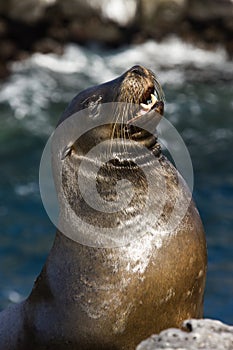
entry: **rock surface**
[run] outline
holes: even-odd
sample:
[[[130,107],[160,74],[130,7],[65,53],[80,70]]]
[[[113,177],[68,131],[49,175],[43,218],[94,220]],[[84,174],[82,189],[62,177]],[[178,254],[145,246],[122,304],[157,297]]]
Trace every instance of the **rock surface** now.
[[[72,42],[87,45],[94,43],[112,47],[118,47],[123,44],[134,43],[139,43],[149,38],[160,40],[169,35],[174,34],[186,41],[194,43],[203,48],[211,49],[220,44],[225,47],[230,57],[233,56],[233,0],[227,0],[65,0],[10,0],[0,2],[0,42],[1,46],[0,61],[0,79],[9,73],[8,61],[21,59],[34,52],[50,52],[61,53],[65,43]]]
[[[181,330],[173,328],[162,331],[159,335],[153,335],[149,338],[141,343],[137,346],[136,350],[163,350],[161,349],[172,350],[176,349],[179,350],[233,350],[233,326],[229,326],[217,320],[205,319],[196,320],[192,319],[184,322]]]

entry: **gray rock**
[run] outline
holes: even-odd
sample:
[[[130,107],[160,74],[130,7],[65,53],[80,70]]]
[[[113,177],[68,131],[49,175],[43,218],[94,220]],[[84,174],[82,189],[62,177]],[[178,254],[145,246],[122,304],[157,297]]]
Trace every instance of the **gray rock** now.
[[[186,5],[188,0],[159,0],[155,1],[145,0],[141,0],[141,16],[142,24],[145,28],[151,32],[155,32],[161,29],[170,29],[176,24],[184,17],[185,13]]]
[[[77,16],[82,18],[83,17],[89,17],[95,14],[104,20],[109,20],[119,25],[126,26],[133,21],[136,15],[138,2],[137,0],[94,0],[90,1],[76,0],[66,0],[68,1],[60,0],[56,0],[61,8],[63,13],[69,17],[73,18]]]
[[[200,0],[188,0],[187,15],[198,20],[205,21],[216,19],[221,19],[219,18],[226,19],[231,18],[231,22],[232,21],[233,13],[233,2],[230,0],[204,0],[206,1]]]
[[[176,349],[179,350],[233,350],[233,327],[225,324],[217,320],[205,319],[195,320],[197,319],[192,319],[184,322],[182,328],[183,330],[172,328],[163,331],[158,335],[153,335],[149,338],[141,343],[137,346],[136,350],[163,350],[161,349],[172,350]]]
[[[1,13],[13,19],[16,19],[24,22],[31,23],[35,22],[42,18],[44,14],[47,7],[56,2],[56,0],[20,0],[22,1],[16,0],[9,0],[6,2],[2,1],[2,6],[0,3],[0,13]]]
[[[79,0],[39,0],[10,0],[7,2],[0,2],[0,13],[8,16],[13,19],[17,19],[29,23],[35,22],[41,19],[45,14],[47,8],[56,5],[67,18],[85,18],[96,15],[103,19],[112,21],[118,25],[126,26],[134,20],[137,11],[138,1],[136,0],[93,0],[89,1]]]
[[[0,1],[0,13],[12,18],[26,22],[36,22],[45,16],[48,8],[56,6],[62,14],[71,19],[76,18],[82,19],[95,15],[104,20],[109,20],[117,25],[124,26],[128,26],[132,23],[140,19],[143,25],[152,26],[155,28],[161,26],[167,26],[171,29],[173,24],[178,23],[179,20],[187,17],[205,21],[218,18],[227,19],[232,19],[233,13],[233,4],[232,0],[145,0],[78,0],[19,0],[9,0],[7,1]]]

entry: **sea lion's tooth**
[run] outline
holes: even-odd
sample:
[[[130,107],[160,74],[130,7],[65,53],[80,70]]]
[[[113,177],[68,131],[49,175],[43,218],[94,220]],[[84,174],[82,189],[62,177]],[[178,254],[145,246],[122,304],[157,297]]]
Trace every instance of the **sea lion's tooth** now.
[[[150,112],[150,110],[158,100],[156,98],[153,93],[152,95],[151,93],[151,102],[147,104],[141,103],[140,104],[140,105],[143,109],[144,110],[148,112],[149,110]]]
[[[142,110],[149,111],[151,108],[151,104],[148,104],[140,103],[140,106],[144,109]]]
[[[158,101],[153,93],[152,95],[151,93],[151,98],[152,104],[151,102],[152,106]]]

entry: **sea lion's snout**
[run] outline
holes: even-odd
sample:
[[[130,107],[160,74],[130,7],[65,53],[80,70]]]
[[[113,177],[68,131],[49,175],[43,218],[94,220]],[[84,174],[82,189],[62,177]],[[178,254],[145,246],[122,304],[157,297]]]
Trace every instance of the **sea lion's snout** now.
[[[164,112],[164,94],[162,88],[155,75],[152,71],[140,65],[136,65],[131,68],[119,78],[119,94],[117,100],[119,102],[124,102],[127,104],[117,109],[117,117],[115,118],[117,122],[121,120],[123,125],[119,126],[114,126],[115,131],[114,135],[121,136],[125,139],[131,139],[140,143],[150,149],[155,146],[157,138],[155,134],[156,128],[162,117]]]
[[[126,124],[131,125],[135,125],[141,127],[148,125],[148,121],[150,121],[150,130],[154,131],[162,116],[164,112],[164,94],[161,86],[153,72],[146,68],[141,66],[134,66],[125,73],[125,77],[122,83],[121,88],[120,100],[129,103],[135,104],[134,109],[132,108],[133,112],[129,114],[127,119]]]
[[[130,69],[123,75],[124,77],[120,87],[120,100],[126,102],[139,104],[146,112],[158,101],[164,101],[164,93],[161,86],[156,77],[154,73],[150,70],[144,67],[138,65],[134,66]]]

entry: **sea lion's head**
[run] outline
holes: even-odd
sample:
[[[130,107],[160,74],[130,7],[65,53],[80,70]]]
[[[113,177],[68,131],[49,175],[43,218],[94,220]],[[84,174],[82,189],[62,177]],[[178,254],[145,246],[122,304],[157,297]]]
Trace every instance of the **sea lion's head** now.
[[[93,128],[92,132],[88,131],[84,136],[87,141],[83,142],[83,138],[77,142],[68,144],[64,151],[63,158],[73,152],[77,152],[77,147],[82,150],[82,147],[89,139],[90,145],[89,149],[99,142],[104,140],[117,138],[130,139],[139,142],[151,150],[156,143],[156,138],[154,134],[157,125],[162,117],[164,110],[164,93],[154,73],[150,70],[140,65],[136,65],[117,78],[113,80],[87,89],[78,94],[71,102],[60,119],[59,124],[68,118],[81,110],[85,110],[87,117],[96,120],[103,118],[103,111],[102,106],[108,104],[108,114],[111,114],[111,122],[104,125]]]
[[[116,79],[87,89],[78,94],[71,102],[63,114],[55,133],[53,150],[55,183],[60,201],[61,215],[63,224],[62,232],[68,231],[68,236],[82,243],[93,245],[105,245],[120,245],[142,235],[144,231],[144,224],[140,225],[143,208],[147,207],[147,203],[155,201],[154,193],[160,193],[164,186],[163,176],[159,172],[158,162],[160,151],[155,132],[156,127],[163,114],[164,104],[164,97],[162,89],[154,74],[150,70],[140,66],[134,66]],[[104,235],[101,244],[99,242],[101,234],[96,236],[97,228],[112,229],[117,231],[113,234]],[[148,200],[150,194],[148,180],[152,173],[157,180],[152,192],[153,198]],[[138,227],[137,234],[133,228],[125,237],[124,233],[125,221],[128,227]],[[157,203],[153,212],[154,217],[156,209],[159,213],[161,205]],[[89,225],[87,230],[85,225],[81,227],[78,218]],[[76,239],[77,231],[80,236]]]

